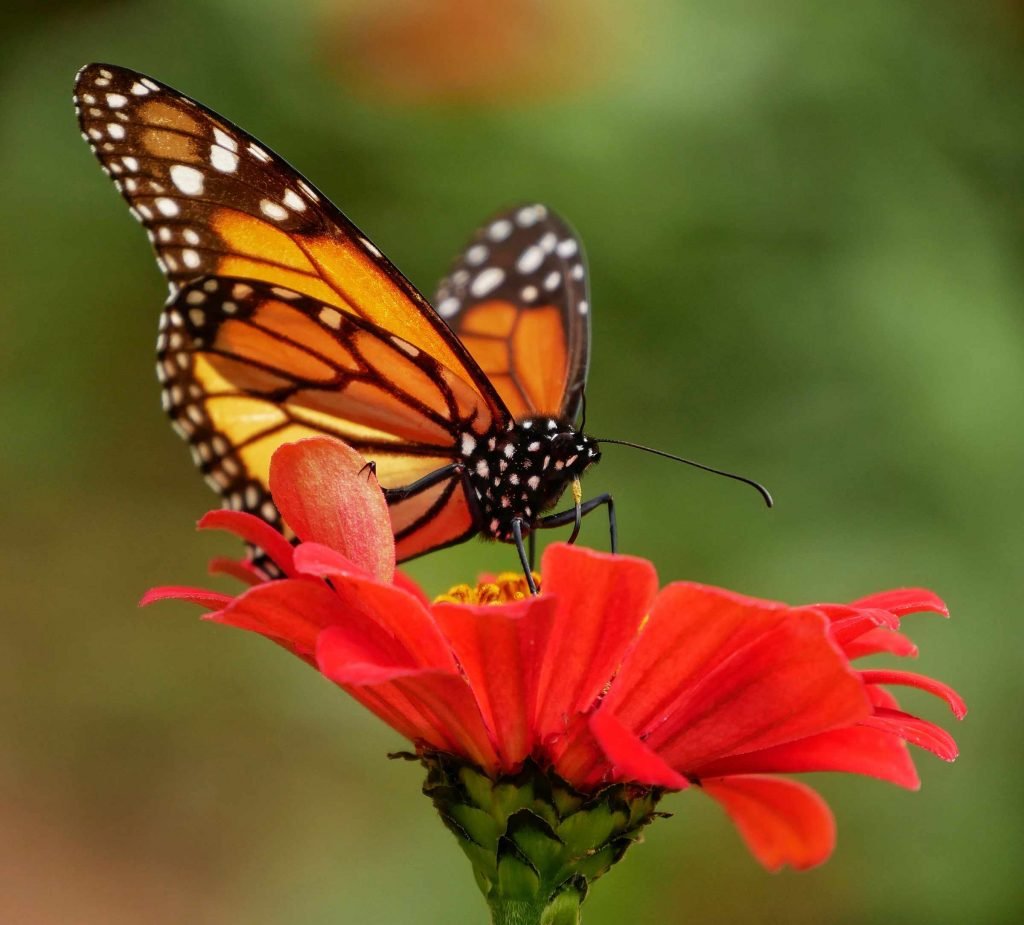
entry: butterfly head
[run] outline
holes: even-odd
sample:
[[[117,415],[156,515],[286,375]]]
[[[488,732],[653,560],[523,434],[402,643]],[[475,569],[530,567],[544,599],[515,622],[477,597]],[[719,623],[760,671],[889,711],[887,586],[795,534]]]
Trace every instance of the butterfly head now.
[[[466,446],[472,450],[466,456],[467,471],[481,512],[484,531],[494,538],[508,541],[512,538],[511,522],[517,518],[527,527],[534,525],[543,512],[556,503],[568,486],[600,458],[600,450],[596,441],[579,432],[570,424],[552,417],[534,417],[513,422],[504,434],[479,441],[469,441]]]

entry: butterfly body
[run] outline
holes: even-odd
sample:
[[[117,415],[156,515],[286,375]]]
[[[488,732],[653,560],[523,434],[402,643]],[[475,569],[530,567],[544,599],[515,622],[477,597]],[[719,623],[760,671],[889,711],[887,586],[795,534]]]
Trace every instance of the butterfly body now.
[[[399,561],[479,535],[516,543],[525,562],[521,537],[535,528],[572,523],[565,515],[544,515],[600,454],[597,443],[576,430],[589,363],[590,323],[586,270],[579,241],[567,224],[541,204],[521,205],[495,216],[479,228],[438,289],[435,309],[349,220],[292,167],[227,119],[158,81],[123,67],[95,64],[82,69],[76,81],[75,101],[83,136],[150,239],[171,292],[160,321],[157,370],[164,407],[209,485],[234,509],[246,510],[282,528],[268,488],[270,457],[281,444],[324,433],[346,441],[373,463],[390,508]],[[610,500],[607,496],[582,503],[574,490],[574,517]]]
[[[538,417],[515,422],[501,434],[493,433],[481,440],[467,439],[463,447],[465,458],[465,474],[475,498],[484,532],[492,538],[507,542],[514,541],[513,521],[519,519],[524,533],[537,524],[543,512],[555,505],[572,479],[579,477],[601,457],[597,443],[566,422],[550,417]]]

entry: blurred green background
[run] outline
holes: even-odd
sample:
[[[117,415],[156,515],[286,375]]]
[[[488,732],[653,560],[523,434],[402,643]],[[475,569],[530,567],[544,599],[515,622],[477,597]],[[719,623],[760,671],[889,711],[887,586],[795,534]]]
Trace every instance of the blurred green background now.
[[[587,922],[1001,923],[1024,920],[1021,633],[1024,202],[1024,8],[1009,0],[869,0],[856,4],[738,0],[508,0],[501,4],[367,0],[299,5],[281,1],[63,2],[7,11],[0,41],[0,220],[3,641],[0,645],[0,923],[484,923],[486,915],[460,851],[419,792],[420,770],[384,757],[400,740],[305,666],[255,637],[200,624],[184,605],[138,612],[137,597],[153,583],[204,583],[207,556],[236,549],[225,536],[196,536],[191,525],[214,501],[160,412],[152,349],[164,287],[141,234],[78,136],[69,93],[76,68],[97,59],[139,68],[195,96],[276,148],[324,190],[428,293],[476,223],[500,205],[534,197],[558,208],[580,231],[591,261],[595,329],[588,425],[594,434],[640,440],[764,479],[778,499],[770,514],[747,488],[613,447],[586,487],[616,493],[624,550],[654,559],[664,580],[687,577],[787,601],[844,600],[893,585],[926,584],[947,597],[955,619],[911,618],[908,628],[923,652],[917,669],[955,684],[971,706],[954,767],[919,752],[923,791],[914,795],[865,778],[815,780],[839,817],[839,847],[829,865],[808,874],[765,875],[714,806],[689,793],[666,801],[674,813],[592,894]],[[416,562],[410,571],[434,594],[484,568],[514,567],[512,550],[475,543]],[[953,725],[936,701],[906,697],[929,718]],[[589,525],[584,540],[603,546],[604,527]]]

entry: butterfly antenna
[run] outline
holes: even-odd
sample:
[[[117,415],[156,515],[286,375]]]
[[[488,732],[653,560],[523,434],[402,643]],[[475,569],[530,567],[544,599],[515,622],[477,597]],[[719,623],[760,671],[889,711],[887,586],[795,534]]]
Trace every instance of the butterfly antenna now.
[[[765,487],[755,480],[730,472],[712,467],[650,447],[627,441],[621,440],[593,438],[600,444],[614,444],[633,448],[688,465],[711,473],[720,475],[746,484],[757,490],[769,508],[773,507],[773,500],[771,495]]]
[[[581,393],[581,419],[579,429],[580,432],[585,432],[586,426],[586,393],[584,389]]]

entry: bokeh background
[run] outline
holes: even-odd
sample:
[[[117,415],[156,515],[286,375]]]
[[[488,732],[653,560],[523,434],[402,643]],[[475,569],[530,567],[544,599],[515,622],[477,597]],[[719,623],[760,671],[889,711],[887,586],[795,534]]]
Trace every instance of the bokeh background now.
[[[688,577],[786,601],[842,600],[901,583],[930,585],[948,598],[955,619],[912,618],[922,670],[957,685],[972,711],[957,733],[964,755],[952,768],[921,753],[922,792],[911,794],[868,779],[816,779],[839,817],[839,846],[830,864],[811,873],[767,875],[756,866],[719,810],[690,793],[667,800],[673,812],[591,896],[587,922],[1004,923],[1024,918],[1021,610],[1024,324],[1024,7],[1010,0],[863,0],[859,4],[739,0],[506,0],[502,3],[240,0],[57,2],[9,8],[0,37],[0,416],[0,572],[0,922],[100,925],[485,922],[468,865],[419,792],[419,769],[383,757],[401,741],[307,668],[256,637],[204,625],[183,605],[138,612],[137,597],[155,582],[204,583],[207,556],[234,550],[225,536],[196,536],[191,525],[214,501],[161,415],[152,367],[156,320],[165,290],[140,232],[79,138],[69,95],[76,68],[95,59],[129,65],[181,88],[250,130],[308,174],[428,293],[475,223],[501,205],[536,198],[559,208],[579,229],[591,260],[595,332],[588,424],[595,434],[640,440],[764,479],[778,499],[770,514],[745,487],[614,447],[586,484],[617,495],[624,550],[653,558],[665,580]],[[515,565],[511,550],[475,543],[416,562],[410,570],[434,594],[482,569]],[[927,717],[952,725],[937,702],[908,697]],[[604,545],[604,528],[591,524],[584,539]]]

